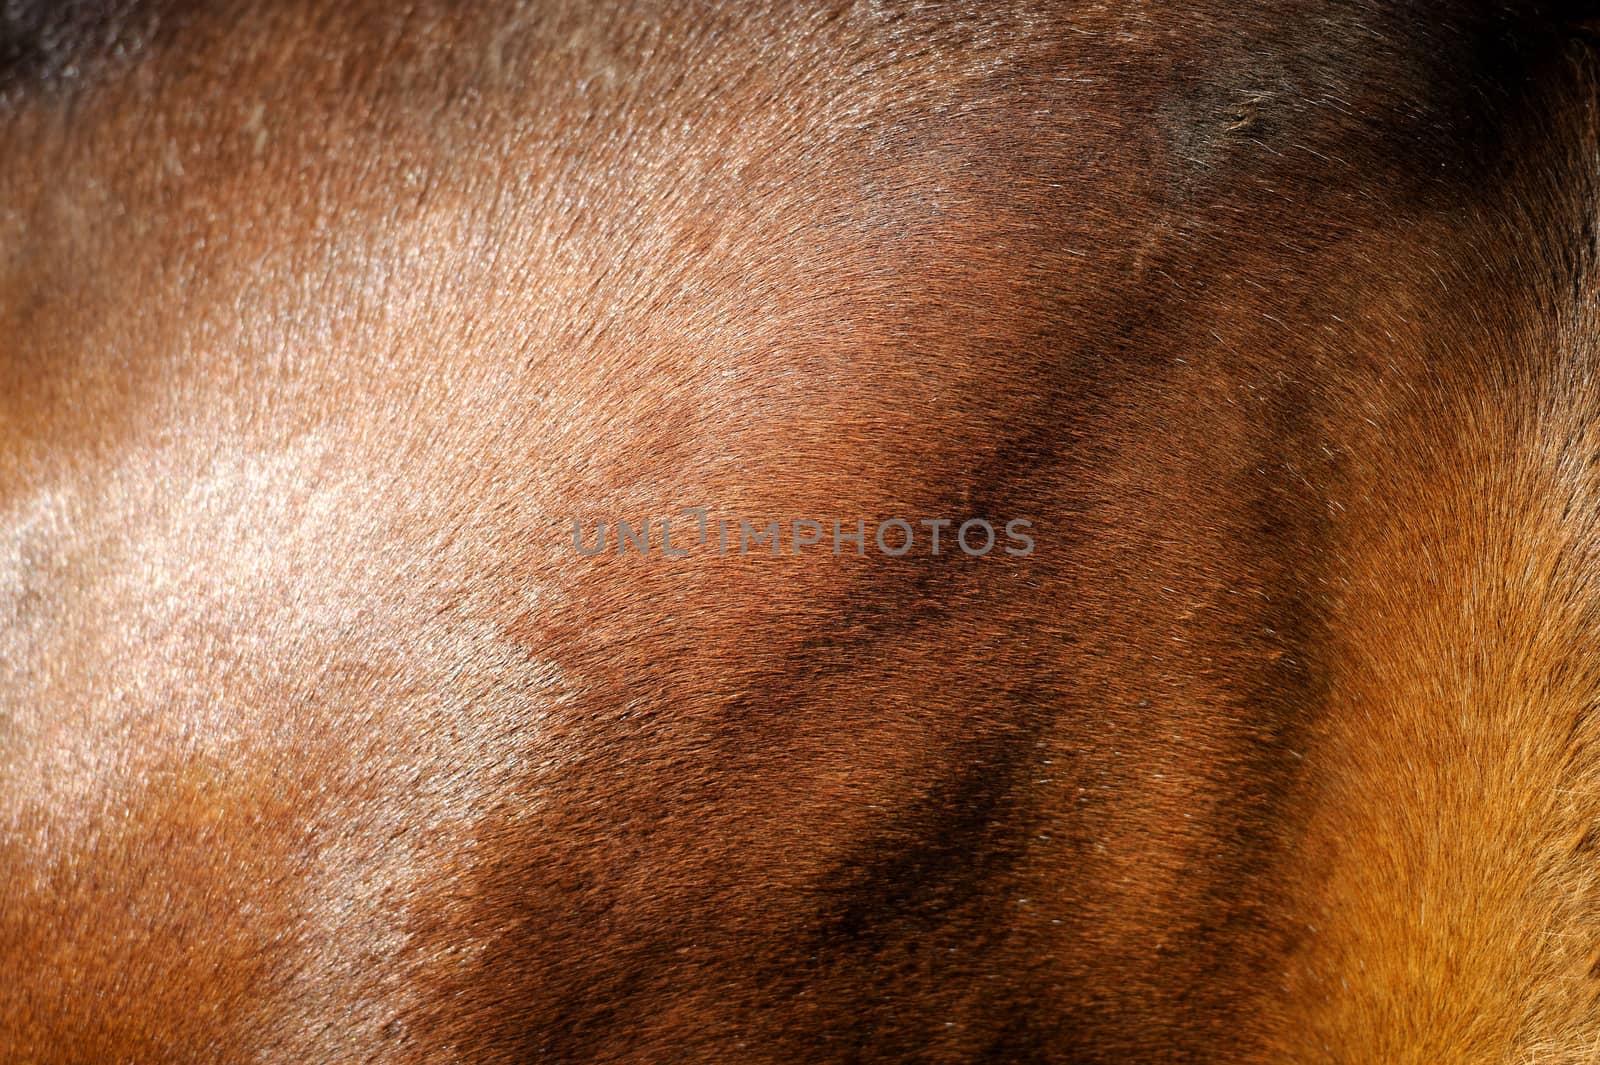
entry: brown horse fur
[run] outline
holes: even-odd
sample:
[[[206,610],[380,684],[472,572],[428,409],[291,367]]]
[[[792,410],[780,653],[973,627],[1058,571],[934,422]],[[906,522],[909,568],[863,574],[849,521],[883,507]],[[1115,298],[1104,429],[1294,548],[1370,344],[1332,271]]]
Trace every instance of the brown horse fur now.
[[[1600,48],[1582,10],[1425,0],[863,3],[9,2],[0,5],[0,1052],[3,1062],[1101,1062],[1576,1063],[1600,1061],[1600,273]],[[576,555],[567,524],[699,507],[732,518],[1024,517],[1036,523],[1033,554]]]

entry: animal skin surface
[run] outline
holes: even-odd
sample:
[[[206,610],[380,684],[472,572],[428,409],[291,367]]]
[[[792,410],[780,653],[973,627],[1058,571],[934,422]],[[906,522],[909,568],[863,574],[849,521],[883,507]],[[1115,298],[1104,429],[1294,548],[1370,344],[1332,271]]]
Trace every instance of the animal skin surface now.
[[[821,2],[0,0],[0,1063],[887,1063],[1579,1065],[1600,1060],[1600,14],[1583,6],[1419,0]],[[780,523],[776,551],[576,549],[572,534],[652,519],[686,535],[688,507],[716,522]],[[887,520],[1028,521],[1031,551],[880,551],[870,530]],[[797,520],[866,525],[866,549],[790,546]]]

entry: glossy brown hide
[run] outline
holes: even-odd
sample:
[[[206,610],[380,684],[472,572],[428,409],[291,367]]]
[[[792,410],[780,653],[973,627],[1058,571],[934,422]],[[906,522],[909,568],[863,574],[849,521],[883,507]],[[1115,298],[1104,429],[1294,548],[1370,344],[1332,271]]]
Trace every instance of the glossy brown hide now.
[[[1594,44],[1562,12],[1423,2],[1198,4],[13,4],[0,43],[0,1059],[9,1062],[1591,1062],[1596,1052],[1597,591],[1596,104]],[[1034,554],[578,556],[569,521],[663,516],[693,505],[731,519],[1031,518]]]

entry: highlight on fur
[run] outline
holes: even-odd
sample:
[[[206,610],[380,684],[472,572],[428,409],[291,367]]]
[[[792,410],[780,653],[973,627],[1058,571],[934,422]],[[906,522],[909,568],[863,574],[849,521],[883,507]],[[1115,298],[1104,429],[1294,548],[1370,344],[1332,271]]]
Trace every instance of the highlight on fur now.
[[[1596,214],[1600,207],[1600,48],[1583,5],[1432,0],[1137,4],[496,0],[484,3],[0,2],[0,972],[0,1060],[22,1062],[514,1062],[1585,1063],[1600,1055],[1597,863],[1600,507]],[[1028,552],[788,550],[808,526],[870,529],[1027,520]],[[572,532],[685,512],[734,528],[790,530],[768,550],[573,551]]]

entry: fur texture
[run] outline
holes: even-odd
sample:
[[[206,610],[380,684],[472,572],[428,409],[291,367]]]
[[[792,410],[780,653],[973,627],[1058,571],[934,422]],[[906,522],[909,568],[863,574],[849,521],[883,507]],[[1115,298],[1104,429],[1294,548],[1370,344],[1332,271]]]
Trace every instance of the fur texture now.
[[[1600,177],[1595,41],[1580,10],[1430,0],[1214,3],[310,3],[4,5],[0,26],[0,973],[0,1058],[8,1062],[1065,1062],[1585,1063],[1600,1059],[1597,888],[1600,503],[1595,246]],[[1033,556],[580,557],[565,547],[571,517],[639,518],[697,505],[732,518],[1030,517]]]

